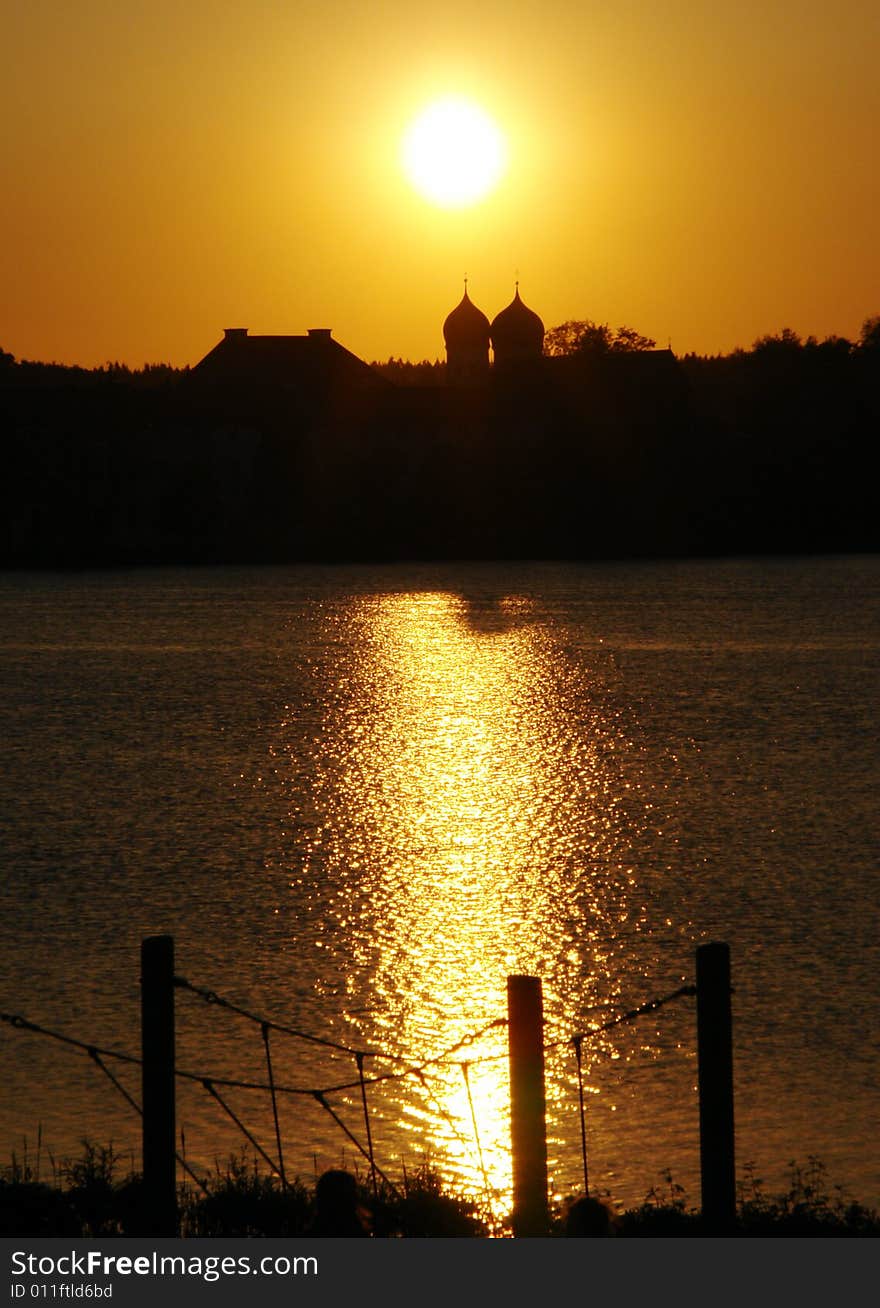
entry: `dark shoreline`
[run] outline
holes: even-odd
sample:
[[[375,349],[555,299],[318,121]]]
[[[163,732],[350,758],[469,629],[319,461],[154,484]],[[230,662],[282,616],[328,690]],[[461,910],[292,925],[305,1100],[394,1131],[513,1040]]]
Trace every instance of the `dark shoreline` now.
[[[775,552],[741,550],[708,554],[618,554],[582,556],[551,556],[395,555],[321,557],[257,558],[234,557],[210,559],[191,557],[140,560],[95,558],[52,562],[0,562],[0,573],[10,576],[35,575],[80,576],[92,574],[138,574],[151,571],[182,570],[206,571],[297,568],[342,569],[423,569],[450,567],[475,568],[495,566],[524,568],[561,566],[613,568],[761,562],[773,564],[854,560],[880,557],[880,545],[877,549],[779,551]]]
[[[0,500],[0,567],[18,569],[480,560],[628,561],[739,556],[862,554],[880,551],[876,447],[880,421],[880,350],[847,351],[822,346],[756,350],[716,359],[664,357],[662,368],[639,369],[639,355],[595,360],[546,360],[574,366],[472,387],[397,385],[377,376],[374,386],[322,382],[308,376],[289,386],[202,379],[168,370],[84,372],[15,363],[0,370],[0,415],[4,476]]]
[[[619,1212],[591,1197],[590,1223],[582,1221],[583,1195],[570,1195],[552,1207],[548,1235],[556,1237],[615,1236],[626,1238],[699,1238],[725,1236],[732,1238],[875,1238],[880,1235],[880,1214],[829,1186],[823,1165],[812,1157],[805,1169],[791,1163],[789,1190],[770,1196],[749,1175],[741,1185],[734,1227],[721,1230],[705,1221],[667,1175],[664,1190],[651,1189],[640,1206]],[[120,1175],[118,1154],[85,1141],[80,1159],[63,1161],[51,1185],[38,1180],[29,1167],[16,1162],[0,1171],[0,1237],[124,1237],[140,1234],[144,1223],[142,1178],[132,1171]],[[243,1154],[201,1179],[203,1189],[178,1187],[180,1231],[185,1238],[298,1237],[336,1232],[315,1230],[315,1188],[295,1177],[284,1192],[277,1177],[270,1175]],[[382,1183],[375,1192],[363,1178],[358,1178],[359,1206],[369,1233],[378,1237],[441,1238],[494,1238],[511,1236],[509,1215],[497,1218],[487,1212],[483,1200],[446,1190],[438,1174],[427,1164],[392,1188]]]

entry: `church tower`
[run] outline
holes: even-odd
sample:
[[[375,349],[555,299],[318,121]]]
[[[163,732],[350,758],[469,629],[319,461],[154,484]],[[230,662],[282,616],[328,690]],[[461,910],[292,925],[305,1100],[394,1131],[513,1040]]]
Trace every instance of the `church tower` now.
[[[463,298],[447,317],[443,325],[443,332],[447,355],[447,380],[449,384],[456,385],[480,384],[487,378],[489,369],[489,354],[490,326],[488,318],[468,299],[466,279]]]
[[[495,317],[491,324],[490,334],[495,366],[503,369],[532,365],[543,356],[544,324],[537,314],[526,306],[521,299],[517,282],[514,300]]]

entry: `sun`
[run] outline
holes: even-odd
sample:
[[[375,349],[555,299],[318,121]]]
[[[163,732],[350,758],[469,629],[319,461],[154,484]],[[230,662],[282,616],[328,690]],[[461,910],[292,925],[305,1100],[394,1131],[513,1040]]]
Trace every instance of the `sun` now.
[[[402,145],[403,167],[411,183],[423,197],[444,208],[460,208],[473,204],[487,195],[499,180],[506,166],[506,144],[500,129],[480,107],[466,100],[449,98],[434,102],[422,111],[406,130]]]

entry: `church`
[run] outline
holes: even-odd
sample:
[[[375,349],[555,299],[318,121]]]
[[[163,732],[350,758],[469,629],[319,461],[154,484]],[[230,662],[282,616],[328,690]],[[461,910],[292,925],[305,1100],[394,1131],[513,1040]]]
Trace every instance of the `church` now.
[[[281,391],[307,384],[362,389],[384,384],[377,374],[364,362],[333,339],[329,328],[311,329],[303,336],[251,336],[246,328],[227,328],[221,341],[193,367],[192,374],[203,381],[264,385]],[[542,359],[545,326],[539,316],[522,302],[517,282],[514,298],[492,321],[469,299],[466,282],[463,298],[446,318],[442,326],[447,358],[447,382],[454,386],[480,385],[490,377],[490,348],[496,373],[521,374]]]
[[[513,300],[491,320],[470,298],[466,279],[462,298],[443,321],[442,330],[446,353],[445,385],[399,386],[336,341],[329,328],[311,328],[306,335],[251,335],[246,328],[227,328],[223,338],[191,371],[192,379],[209,392],[244,395],[261,404],[324,410],[340,413],[388,408],[395,413],[412,410],[422,413],[433,404],[439,419],[459,412],[455,393],[481,390],[517,395],[517,402],[534,408],[568,400],[582,407],[587,389],[594,405],[604,400],[620,411],[667,409],[671,401],[679,402],[682,391],[681,373],[671,350],[610,351],[598,365],[586,369],[578,356],[548,357],[544,355],[545,326],[539,315],[522,301],[517,281]]]
[[[442,327],[447,355],[447,381],[454,385],[478,384],[486,379],[490,369],[489,352],[491,346],[495,368],[501,371],[533,368],[542,357],[545,328],[541,318],[521,300],[517,282],[514,299],[492,321],[469,299],[466,281],[463,298],[447,317]]]

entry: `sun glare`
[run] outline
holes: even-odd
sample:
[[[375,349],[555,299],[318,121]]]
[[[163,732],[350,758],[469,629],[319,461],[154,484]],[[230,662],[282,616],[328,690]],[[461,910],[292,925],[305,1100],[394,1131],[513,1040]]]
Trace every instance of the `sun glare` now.
[[[422,196],[436,204],[448,208],[465,207],[483,198],[495,185],[503,173],[506,161],[505,141],[497,126],[482,109],[467,100],[445,99],[431,104],[411,123],[404,136],[402,151],[403,166],[411,183]]]

